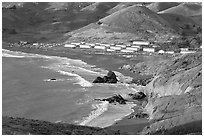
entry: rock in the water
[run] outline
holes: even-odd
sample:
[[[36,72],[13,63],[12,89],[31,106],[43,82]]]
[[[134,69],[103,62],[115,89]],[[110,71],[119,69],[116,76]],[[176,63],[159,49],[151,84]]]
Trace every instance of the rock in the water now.
[[[114,72],[110,71],[109,71],[106,77],[105,75],[103,78],[99,77],[98,77],[92,82],[95,83],[117,83],[117,81],[118,81]]]
[[[147,118],[148,116],[148,114],[142,112],[138,112],[140,113],[137,113],[128,117],[129,119],[133,118],[137,119],[142,118]]]
[[[108,78],[116,79],[116,76],[114,72],[113,71],[109,71],[107,75]]]
[[[126,101],[121,95],[117,94],[119,95],[115,95],[109,98],[104,99],[100,99],[100,101],[108,101],[110,103],[114,103],[118,102],[120,104],[126,104]],[[99,99],[94,99],[97,100]]]
[[[56,79],[55,78],[51,78],[50,80],[55,81]]]
[[[136,100],[140,100],[145,98],[147,96],[142,92],[136,92],[135,94],[129,93],[131,94],[127,94],[132,97],[132,99]]]
[[[92,82],[95,83],[104,83],[104,79],[100,77],[98,77]]]

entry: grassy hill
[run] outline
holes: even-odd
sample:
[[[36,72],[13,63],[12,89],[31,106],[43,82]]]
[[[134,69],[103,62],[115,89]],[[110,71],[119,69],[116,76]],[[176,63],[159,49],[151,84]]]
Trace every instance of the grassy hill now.
[[[190,17],[191,16],[195,16],[202,15],[202,5],[199,3],[182,3],[177,6],[175,6],[171,8],[164,10],[158,13],[168,13],[177,14]]]
[[[170,8],[176,6],[180,4],[181,3],[175,2],[156,2],[154,3],[153,3],[147,6],[147,8],[149,8],[151,10],[155,12],[159,12]]]
[[[107,15],[106,13],[111,7],[107,8],[109,9],[104,9],[104,6],[99,6],[97,12],[81,11],[80,10],[89,5],[93,3],[84,2],[80,2],[74,3],[67,3],[45,2],[40,2],[38,3],[23,3],[23,6],[13,9],[3,8],[2,13],[3,11],[2,18],[3,40],[8,41],[19,41],[19,39],[23,40],[32,41],[39,41],[44,42],[61,40],[61,39],[65,33],[78,29],[91,23],[97,21]],[[7,3],[2,5],[8,5]],[[107,5],[109,4],[104,4]]]
[[[199,13],[201,9],[194,10],[196,4],[199,8],[199,4],[193,3],[183,3],[176,6],[177,3],[152,3],[124,2],[120,3],[116,2],[99,2],[95,3],[91,2],[80,2],[64,3],[66,2],[58,3],[54,2],[18,3],[3,3],[3,6],[7,8],[3,8],[2,13],[2,23],[3,41],[12,42],[23,40],[33,42],[37,41],[40,42],[51,42],[78,41],[116,43],[120,42],[127,43],[133,40],[145,40],[162,42],[170,40],[172,37],[179,38],[184,31],[186,35],[197,33],[195,30],[202,24],[202,15]],[[168,13],[167,11],[173,8],[177,12],[185,10],[179,13],[192,13],[192,16],[188,17],[172,13],[173,12]],[[157,13],[145,7],[156,7],[161,10],[166,8],[169,9]],[[14,8],[8,8],[19,4],[19,5]],[[172,8],[168,8],[170,6],[174,6]]]
[[[3,116],[2,119],[2,134],[5,135],[107,135],[126,134],[119,131],[113,131],[111,130],[94,127],[81,126],[68,124],[64,123],[53,123],[45,121],[36,120],[32,119],[19,118],[15,118],[6,116]]]
[[[156,38],[156,40],[169,39],[174,31],[175,30],[171,28],[171,24],[170,24],[164,19],[158,15],[154,12],[148,9],[144,6],[141,6],[133,5],[118,11],[106,17],[101,19],[95,24],[89,25],[80,29],[66,34],[66,36],[70,36],[67,41],[72,41],[76,39],[78,39],[86,41],[90,41],[97,42],[95,41],[108,42],[122,42],[126,43],[132,39],[148,39],[154,41]]]

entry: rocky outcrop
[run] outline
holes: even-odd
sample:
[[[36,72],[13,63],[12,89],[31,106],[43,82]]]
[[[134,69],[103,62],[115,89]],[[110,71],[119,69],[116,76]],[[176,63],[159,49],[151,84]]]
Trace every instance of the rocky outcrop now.
[[[105,75],[103,78],[99,77],[98,77],[92,82],[95,83],[117,83],[117,81],[118,81],[114,72],[113,71],[109,71],[106,77]]]
[[[145,98],[147,96],[142,92],[135,92],[137,93],[132,94],[134,93],[130,93],[127,95],[131,96],[132,99],[137,100],[141,100]]]
[[[127,118],[130,119],[134,118],[135,119],[148,118],[148,114],[146,113],[140,112],[133,115],[131,115]]]
[[[118,94],[119,95],[115,95],[109,98],[103,99],[96,99],[94,100],[104,101],[108,101],[110,103],[116,103],[116,102],[120,104],[126,104],[127,99],[126,101],[122,96]]]
[[[152,78],[152,76],[148,76],[150,77],[147,77],[139,79],[134,78],[130,83],[133,84],[133,83],[138,85],[145,86],[150,82],[151,82]]]
[[[183,134],[198,133],[196,132],[202,133],[202,125],[200,121],[202,121],[202,53],[197,53],[195,54],[183,55],[170,60],[168,63],[164,64],[160,70],[154,78],[145,88],[145,92],[148,96],[148,103],[145,108],[146,112],[149,114],[149,118],[152,124],[144,129],[140,134]],[[193,126],[195,122],[198,125]]]

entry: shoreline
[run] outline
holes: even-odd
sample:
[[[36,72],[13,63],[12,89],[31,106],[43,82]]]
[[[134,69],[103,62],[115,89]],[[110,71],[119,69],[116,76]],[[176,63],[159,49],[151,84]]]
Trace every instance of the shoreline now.
[[[88,54],[91,57],[97,56],[98,58],[103,57],[105,56],[107,59],[115,57],[113,60],[117,60],[121,59],[123,60],[118,63],[119,64],[115,63],[117,64],[112,63],[111,66],[107,64],[103,64],[108,62],[105,61],[102,63],[84,58],[82,60],[82,57],[88,55],[82,51],[81,51],[78,53],[77,51],[74,56],[67,54],[69,53],[63,54],[62,54],[53,50],[45,51],[47,50],[38,49],[33,51],[26,48],[3,48],[13,51],[20,51],[28,53],[38,54],[51,56],[55,55],[54,56],[66,57],[68,58],[75,59],[79,59],[91,65],[95,65],[97,68],[101,68],[107,70],[111,70],[119,72],[123,75],[127,76],[128,73],[130,74],[128,76],[134,78],[135,74],[137,76],[136,74],[130,72],[124,71],[126,70],[120,70],[119,68],[122,64],[126,64],[128,63],[127,61],[128,59],[124,57],[120,57],[117,55],[93,54]],[[113,128],[121,130],[124,125],[125,122],[126,124],[127,118],[127,117],[139,111],[138,110],[135,105],[134,107],[131,107],[132,112],[121,117],[117,119],[114,119],[114,123],[108,126],[103,127],[105,128]],[[80,53],[79,57],[77,58],[75,57]],[[71,52],[70,50],[69,52]],[[108,59],[107,61],[109,61]]]

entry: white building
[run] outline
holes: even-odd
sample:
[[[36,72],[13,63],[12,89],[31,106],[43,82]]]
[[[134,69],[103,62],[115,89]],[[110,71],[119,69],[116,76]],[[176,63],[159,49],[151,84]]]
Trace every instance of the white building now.
[[[174,54],[174,51],[166,51],[167,54]]]
[[[140,49],[132,47],[127,47],[126,50],[138,51]]]
[[[79,46],[80,44],[81,43],[77,43],[73,42],[70,44]]]
[[[136,48],[140,49],[141,47],[137,45],[133,45],[130,47],[135,48]]]
[[[123,47],[111,46],[110,49],[115,50],[121,50],[122,48]]]
[[[181,54],[186,54],[195,53],[197,51],[180,51]]]
[[[126,45],[122,45],[116,44],[118,45],[114,45],[117,47],[126,48]]]
[[[92,48],[94,48],[95,44],[91,43],[86,43],[86,45],[88,45]]]
[[[39,44],[37,43],[33,43],[33,46],[37,46]]]
[[[105,49],[107,48],[104,46],[95,46],[94,49],[106,50]]]
[[[131,50],[124,49],[122,50],[121,51],[121,52],[128,53],[133,53],[135,51]]]
[[[188,48],[180,48],[181,51],[188,51]]]
[[[145,41],[133,41],[133,44],[136,45],[147,45],[145,46],[150,45],[150,42],[146,41]]]
[[[65,44],[64,48],[65,47],[72,48],[76,48],[76,45],[70,44]]]
[[[114,52],[116,50],[110,49],[105,50],[109,52]]]
[[[100,44],[101,46],[110,47],[110,44]]]
[[[143,48],[143,51],[148,52],[155,52],[155,49],[153,48]]]
[[[159,50],[158,53],[163,54],[166,52],[163,50]]]
[[[79,45],[79,48],[88,49],[92,48],[88,45]]]

